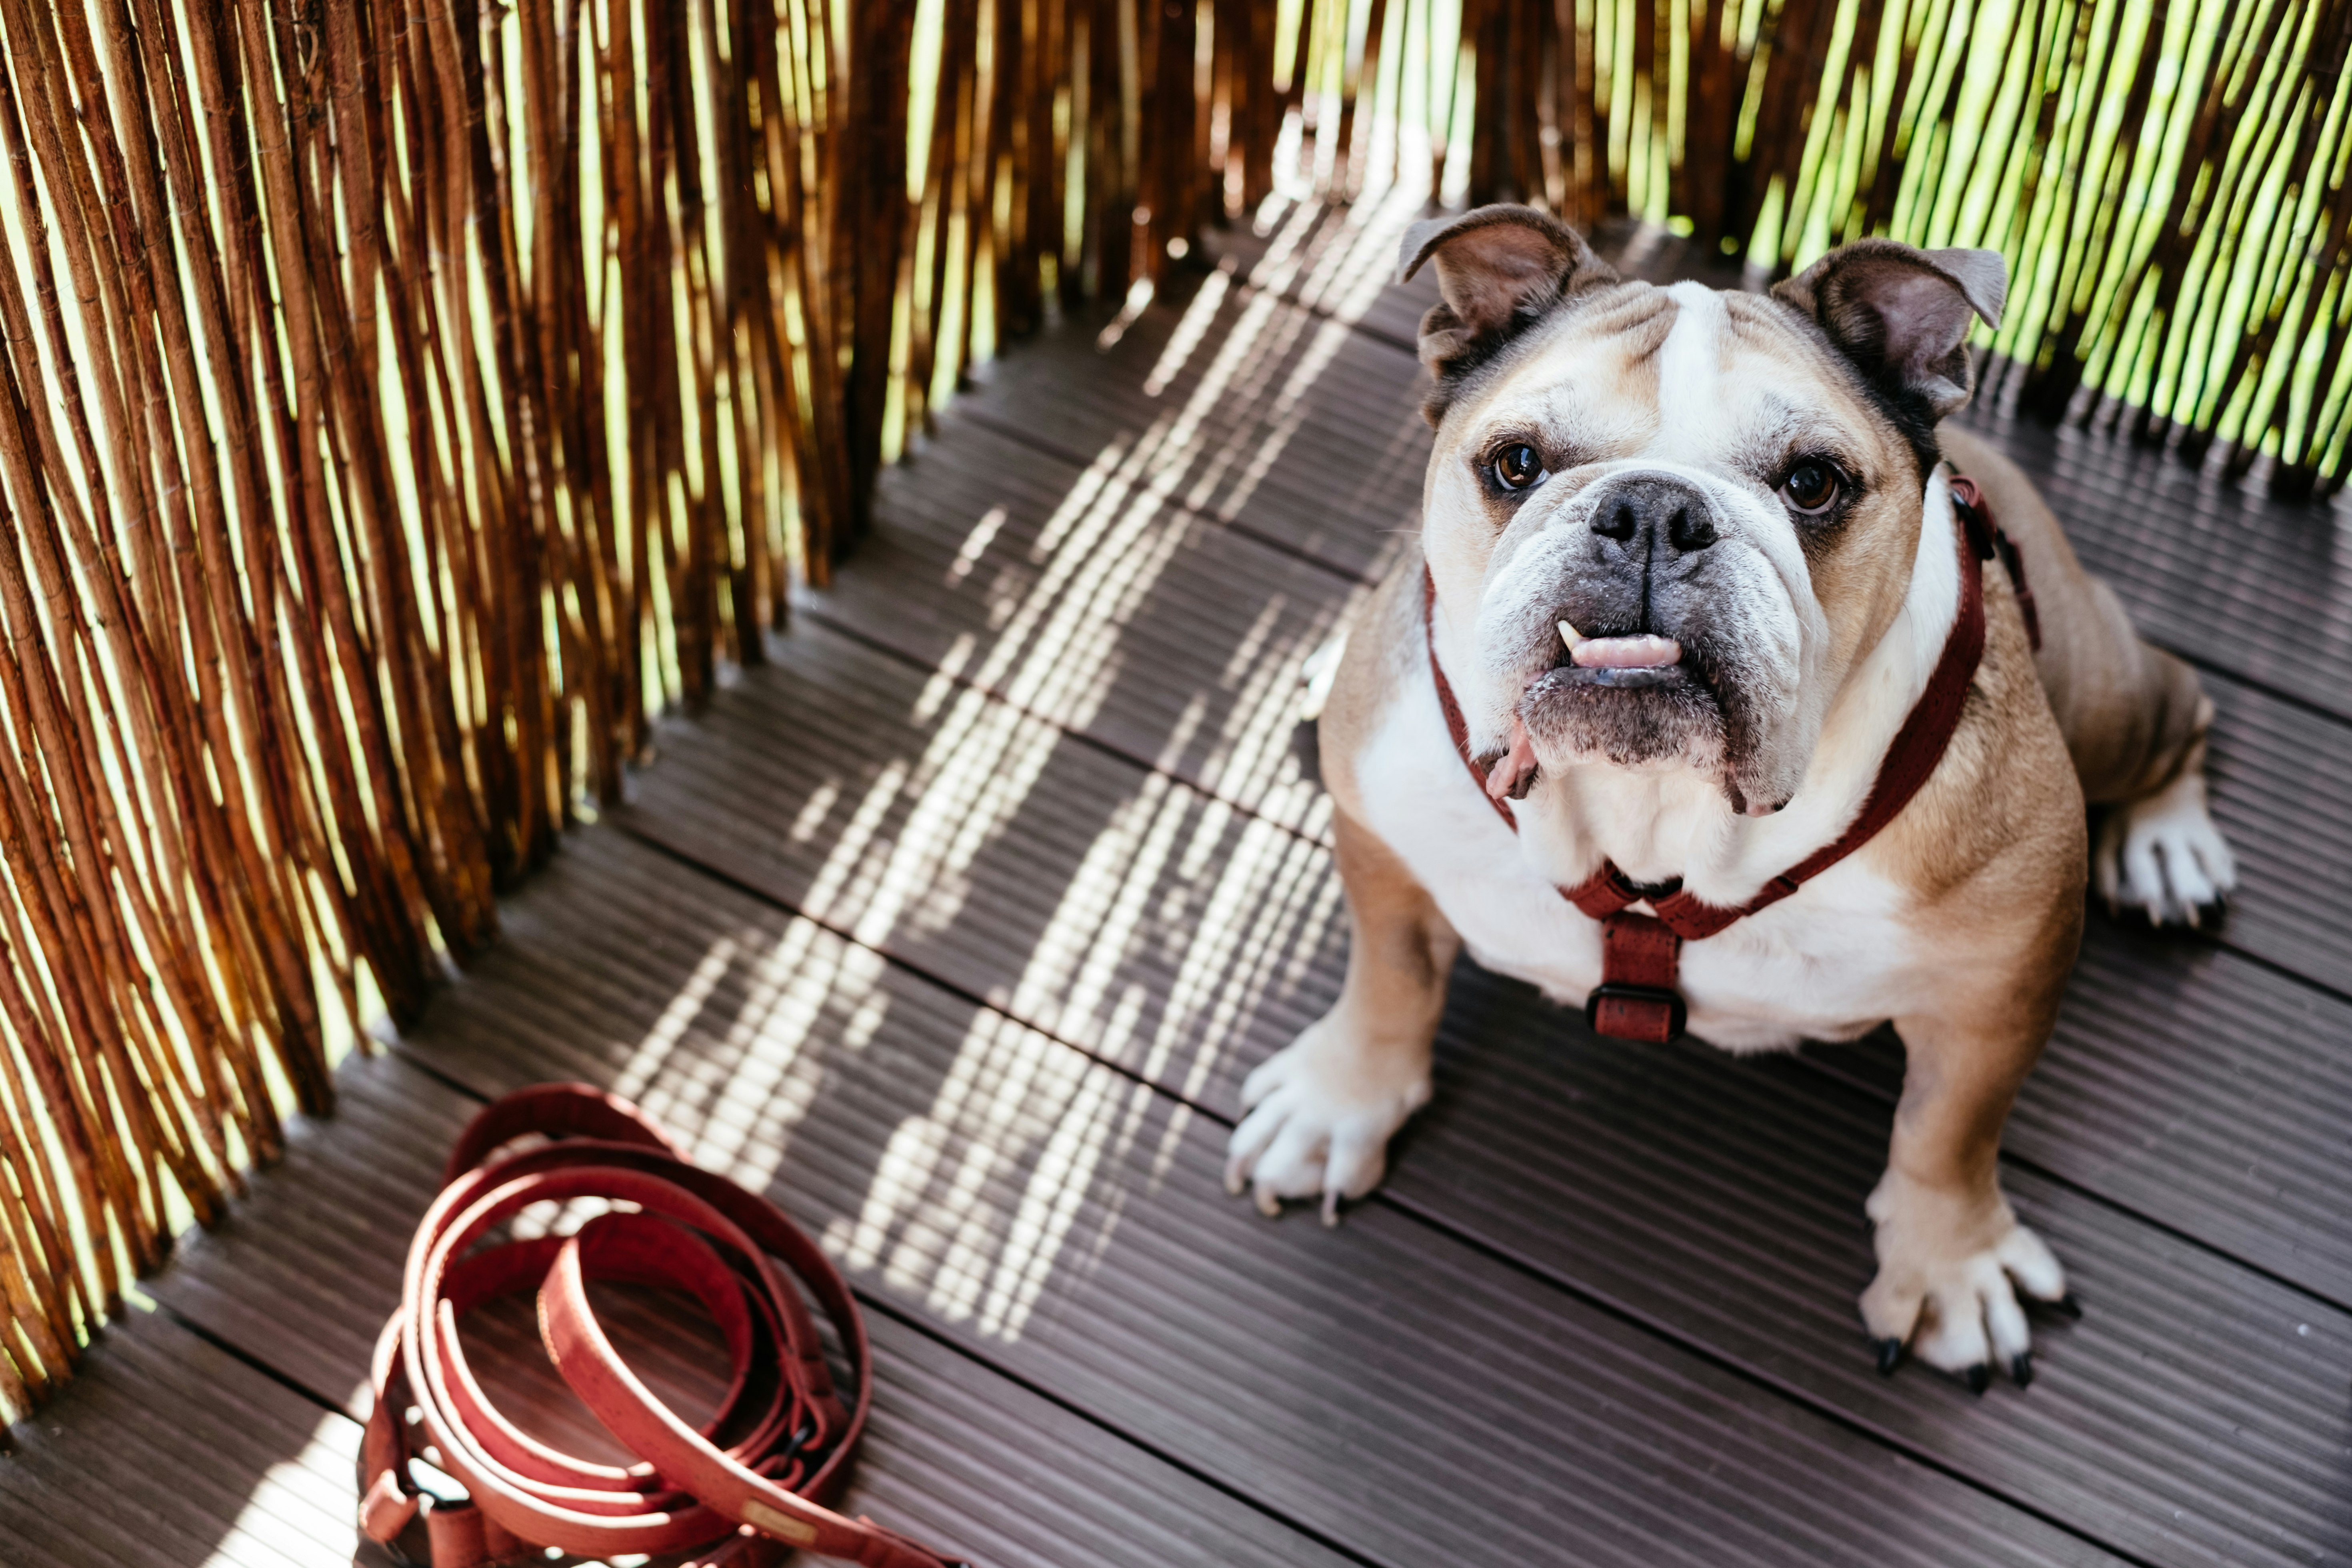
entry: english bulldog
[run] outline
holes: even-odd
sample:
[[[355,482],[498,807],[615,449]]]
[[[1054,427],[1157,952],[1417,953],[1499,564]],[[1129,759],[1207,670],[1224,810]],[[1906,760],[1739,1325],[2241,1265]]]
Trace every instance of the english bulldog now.
[[[2007,276],[1999,253],[1857,241],[1761,295],[1622,279],[1572,231],[1529,207],[1499,205],[1416,225],[1404,239],[1402,276],[1433,265],[1442,297],[1419,329],[1433,431],[1421,537],[1352,625],[1320,715],[1319,742],[1353,943],[1338,1005],[1247,1078],[1225,1179],[1271,1215],[1287,1200],[1319,1199],[1326,1219],[1381,1180],[1387,1141],[1430,1096],[1432,1042],[1457,952],[1588,1010],[1619,1007],[1663,1039],[1679,1027],[1733,1053],[1853,1039],[1891,1019],[1908,1059],[1885,1172],[1866,1201],[1878,1264],[1860,1312],[1883,1371],[1909,1352],[1982,1390],[1998,1364],[2022,1386],[2032,1373],[2026,1301],[2071,1304],[2063,1268],[2004,1199],[1996,1154],[2007,1112],[2050,1034],[2084,921],[2085,882],[2158,921],[2194,921],[2232,887],[2231,854],[2208,816],[2202,763],[2212,709],[2188,666],[2138,639],[2113,591],[2083,571],[2052,511],[2020,469],[1977,437],[1940,423],[1969,401],[1971,322],[1999,323]],[[1658,934],[1675,909],[1745,915],[1689,940]],[[1971,536],[1987,512],[2013,547],[2015,573]],[[1890,820],[1865,821],[1892,781],[1910,785]],[[1628,963],[1667,984],[1603,985]],[[1647,945],[1603,956],[1622,924]],[[2094,852],[2085,804],[2110,805]]]

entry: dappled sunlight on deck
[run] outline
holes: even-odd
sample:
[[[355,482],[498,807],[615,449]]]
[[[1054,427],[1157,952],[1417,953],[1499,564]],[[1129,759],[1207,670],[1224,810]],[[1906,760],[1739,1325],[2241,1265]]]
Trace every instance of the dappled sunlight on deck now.
[[[1275,595],[1183,700],[1131,791],[1095,822],[1071,824],[1046,782],[1058,753],[1124,691],[1132,627],[1162,615],[1155,595],[1173,557],[1213,523],[1192,510],[1226,483],[1235,445],[1204,429],[1206,420],[1264,422],[1270,462],[1331,356],[1314,343],[1349,330],[1258,292],[1229,321],[1219,320],[1228,276],[1209,278],[1147,384],[1169,404],[1141,435],[1105,444],[1033,530],[1008,529],[1005,506],[975,495],[942,585],[985,595],[985,629],[961,632],[904,710],[915,746],[865,757],[861,779],[831,775],[781,808],[810,867],[793,920],[780,937],[746,933],[718,938],[635,1048],[614,1087],[691,1134],[695,1155],[750,1181],[773,1174],[837,1051],[860,1049],[888,1020],[876,953],[955,935],[959,924],[1024,921],[1023,962],[974,1015],[926,1110],[892,1130],[856,1213],[833,1221],[825,1238],[847,1266],[988,1334],[1016,1337],[1062,1255],[1098,1253],[1118,1220],[1116,1194],[1094,1208],[1092,1234],[1073,1232],[1097,1175],[1151,1139],[1158,1170],[1187,1125],[1181,1106],[1152,1121],[1152,1092],[1131,1078],[1056,1049],[1040,1030],[1085,1044],[1097,1058],[1197,1098],[1273,999],[1294,995],[1331,945],[1342,910],[1325,850],[1329,805],[1302,766],[1297,742],[1299,669],[1357,595],[1299,615]],[[1043,864],[1005,841],[1024,813],[1050,821],[1058,855]],[[981,890],[1007,849],[1023,854],[1019,911]],[[1325,244],[1315,276],[1340,289],[1360,250],[1394,240]],[[726,1007],[701,1026],[682,1076],[672,1059],[726,975]],[[1304,267],[1286,230],[1265,265]],[[1173,774],[1186,759],[1213,799]],[[1192,354],[1206,369],[1177,382]]]
[[[1096,1257],[1109,1241],[1125,1200],[1118,1183],[1089,1192],[1147,1142],[1146,1170],[1164,1171],[1191,1113],[1156,1104],[1149,1082],[1200,1098],[1275,1000],[1291,1000],[1332,957],[1343,911],[1326,853],[1329,805],[1302,764],[1297,735],[1300,668],[1363,592],[1342,589],[1318,605],[1267,595],[1236,641],[1187,665],[1214,679],[1160,698],[1172,710],[1130,791],[1097,820],[1075,825],[1046,783],[1055,761],[1174,636],[1160,595],[1173,559],[1240,511],[1308,413],[1355,317],[1379,297],[1419,196],[1402,194],[1342,209],[1293,202],[1252,267],[1211,272],[1181,311],[1142,384],[1151,419],[1101,444],[1042,518],[1023,524],[984,490],[969,496],[940,585],[983,601],[982,625],[958,632],[903,712],[917,744],[861,758],[862,777],[831,775],[780,807],[810,866],[784,933],[719,938],[635,1049],[615,1087],[692,1134],[695,1156],[756,1181],[781,1166],[835,1052],[860,1050],[889,1019],[873,957],[979,923],[1018,940],[1024,958],[974,1013],[925,1110],[891,1129],[856,1210],[831,1220],[824,1240],[848,1268],[992,1337],[1017,1338],[1060,1258]],[[703,1030],[681,1083],[670,1059],[726,971],[735,994]],[[1053,825],[1055,858],[1041,862],[1006,836],[1025,813]],[[1021,854],[1019,906],[980,893],[1006,850]],[[1103,1067],[1059,1049],[1040,1031],[1083,1044]]]

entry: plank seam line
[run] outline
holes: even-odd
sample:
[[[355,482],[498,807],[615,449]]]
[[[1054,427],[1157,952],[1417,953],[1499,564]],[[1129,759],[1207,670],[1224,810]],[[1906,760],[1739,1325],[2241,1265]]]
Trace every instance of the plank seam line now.
[[[1231,533],[1344,582],[1358,586],[1376,586],[1378,579],[1352,571],[1310,551],[1257,529],[1255,525],[1207,514],[1171,500],[1163,509],[1168,513]],[[961,419],[1013,443],[1052,458],[1084,473],[1093,462],[1069,447],[993,416],[993,410],[968,405],[958,411]]]
[[[2352,1315],[2352,1304],[2342,1303],[2317,1288],[2298,1282],[2200,1237],[2004,1148],[1998,1156],[2004,1163],[2051,1181],[2117,1215],[2135,1221],[2338,1311]],[[1178,773],[1063,723],[994,689],[958,675],[953,682],[1015,710],[1100,753],[1151,775],[1162,777],[1232,810],[1328,852],[1329,845]],[[2217,936],[2200,931],[2174,932],[2175,940],[2231,953],[2285,981],[2352,1007],[2352,995]],[[804,616],[822,628],[912,668],[938,673],[920,659],[822,611],[809,610]],[[1895,1098],[1822,1060],[1799,1051],[1787,1054],[1814,1074],[1863,1093],[1877,1103],[1893,1104]],[[786,907],[751,884],[738,882],[682,850],[671,850],[665,841],[659,847],[776,907]],[[949,984],[937,975],[913,971],[980,1005],[986,1001]],[[855,942],[849,932],[819,921],[829,931]],[[631,828],[632,836],[650,844],[657,842]]]
[[[886,1317],[990,1373],[1046,1402],[1298,1535],[1363,1568],[1389,1568],[1384,1562],[1336,1540],[1131,1432],[935,1329],[892,1302],[853,1282],[850,1289],[864,1310]],[[405,1045],[394,1045],[387,1055],[454,1091],[484,1105],[495,1097],[419,1058]],[[702,871],[698,862],[671,856],[690,870]],[[906,967],[888,954],[880,954],[887,962]]]
[[[1123,1426],[956,1341],[893,1302],[853,1286],[861,1305],[978,1365],[1103,1432],[1342,1558],[1366,1568],[1385,1568],[1383,1561],[1342,1542],[1243,1491],[1238,1487],[1164,1449]]]
[[[1269,295],[1277,301],[1325,321],[1335,322],[1365,340],[1403,353],[1419,365],[1418,342],[1405,340],[1381,328],[1369,325],[1360,318],[1343,317],[1325,303],[1308,301],[1303,297],[1298,281],[1278,288],[1255,283],[1238,272],[1232,275],[1235,286],[1244,298]],[[1310,263],[1300,268],[1302,274],[1312,269]],[[1397,286],[1392,282],[1383,288]]]
[[[2138,1568],[2158,1566],[2009,1493],[2000,1485],[1905,1441],[1901,1436],[1619,1301],[1615,1298],[1570,1280],[1422,1210],[1417,1205],[1383,1188],[1364,1199],[1465,1247],[1774,1396],[1782,1399]],[[780,911],[817,925],[948,994],[1063,1046],[1163,1099],[1228,1129],[1234,1119],[1199,1100],[1177,1093],[1124,1065],[1020,1017],[898,953],[870,946],[834,924],[693,856],[635,824],[613,819],[617,830],[658,854]]]
[[[211,1329],[172,1303],[150,1297],[156,1301],[156,1312],[184,1331],[315,1405],[359,1426],[360,1418],[341,1403],[330,1398],[291,1374],[271,1364],[259,1354],[249,1351],[226,1335]]]
[[[2175,1224],[2155,1216],[2122,1200],[2111,1197],[2039,1161],[2004,1149],[2000,1157],[2004,1164],[2024,1172],[2286,1289],[2336,1312],[2352,1318],[2352,1304],[2202,1238]],[[1883,1105],[1895,1105],[1898,1097],[1835,1064],[1799,1051],[1789,1055],[1812,1075],[1838,1083]]]
[[[1176,771],[1089,733],[1071,728],[1049,715],[1015,700],[1003,690],[960,675],[950,678],[954,684],[1032,720],[1095,752],[1146,773],[1167,779],[1205,800],[1214,801],[1241,816],[1286,834],[1299,841],[1328,851],[1332,846],[1326,840],[1264,814],[1253,805],[1232,799]],[[913,668],[937,674],[936,667],[821,610],[805,609],[803,616],[838,637]]]
[[[2179,933],[2181,940],[2196,942],[2229,952],[2266,972],[2295,983],[2338,1004],[2352,1007],[2352,994],[2334,984],[2300,973],[2282,962],[2235,944],[2223,934],[2209,935],[2200,931]],[[2222,930],[2226,933],[2226,915]]]
[[[2248,675],[2186,645],[2179,645],[2142,633],[2143,637],[2206,674],[2261,694],[2316,719],[2335,729],[2352,729],[2352,712],[2337,711],[2313,700]]]

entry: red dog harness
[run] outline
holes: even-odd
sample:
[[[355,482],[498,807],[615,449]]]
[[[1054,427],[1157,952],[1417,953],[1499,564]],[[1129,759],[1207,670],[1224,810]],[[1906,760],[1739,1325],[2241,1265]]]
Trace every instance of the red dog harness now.
[[[2033,647],[2041,643],[2036,610],[2016,548],[1994,522],[1975,483],[1958,476],[1949,481],[1955,510],[1962,521],[1959,613],[1928,683],[1891,745],[1862,810],[1843,834],[1769,881],[1748,902],[1731,909],[1707,904],[1681,888],[1680,879],[1655,886],[1635,883],[1606,858],[1588,879],[1559,891],[1580,911],[1602,923],[1602,982],[1587,998],[1586,1020],[1598,1035],[1659,1045],[1677,1037],[1686,1023],[1686,1007],[1676,988],[1681,945],[1717,934],[1737,921],[1792,895],[1806,882],[1857,850],[1896,816],[1935,770],[1957,726],[1983,648],[1986,627],[1979,563],[1999,555],[2011,578]],[[1455,748],[1487,801],[1515,834],[1518,825],[1509,805],[1486,793],[1486,772],[1469,752],[1466,722],[1436,657],[1433,629],[1434,583],[1425,571],[1424,624],[1436,693]],[[1640,913],[1631,907],[1645,901],[1654,913]]]
[[[551,1084],[513,1093],[484,1109],[461,1134],[447,1163],[445,1187],[421,1224],[408,1257],[403,1303],[378,1343],[362,1458],[362,1529],[377,1542],[394,1543],[424,1502],[433,1568],[467,1568],[517,1557],[537,1561],[548,1546],[588,1557],[691,1551],[698,1563],[764,1568],[795,1547],[877,1568],[956,1568],[946,1560],[866,1521],[847,1519],[823,1505],[838,1492],[867,1415],[872,1382],[867,1337],[846,1283],[824,1253],[763,1197],[687,1163],[659,1127],[625,1101],[582,1085]],[[456,1327],[463,1313],[494,1298],[535,1286],[545,1348],[572,1391],[643,1462],[623,1468],[573,1458],[525,1433],[498,1411],[467,1365]],[[697,1429],[656,1399],[615,1352],[591,1310],[585,1285],[597,1279],[661,1286],[694,1293],[725,1338],[733,1369],[718,1414]],[[527,1205],[579,1197],[633,1205],[594,1216],[572,1235],[477,1244]],[[798,1278],[832,1322],[856,1373],[854,1401],[838,1396]],[[425,1503],[409,1472],[410,1456],[425,1442],[470,1499]],[[504,1146],[530,1133],[561,1140],[493,1160]]]

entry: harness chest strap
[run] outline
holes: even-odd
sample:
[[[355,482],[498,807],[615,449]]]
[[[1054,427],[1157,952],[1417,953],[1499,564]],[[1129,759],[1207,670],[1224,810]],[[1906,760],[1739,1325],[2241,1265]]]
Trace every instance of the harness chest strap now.
[[[1777,902],[1859,848],[1895,817],[1933,773],[1955,731],[1983,650],[1986,627],[1979,563],[1999,555],[2011,578],[2033,647],[2040,647],[2038,620],[2018,552],[1993,521],[1974,482],[1958,476],[1949,481],[1955,510],[1964,527],[1955,544],[1960,555],[1961,605],[1927,687],[1894,739],[1859,815],[1841,836],[1770,880],[1748,902],[1735,907],[1711,906],[1682,889],[1679,880],[1654,886],[1634,883],[1609,859],[1584,881],[1559,891],[1583,913],[1602,923],[1602,982],[1587,998],[1586,1019],[1597,1034],[1645,1043],[1664,1044],[1683,1032],[1686,1008],[1676,988],[1681,943],[1715,935],[1739,919]],[[1436,657],[1433,626],[1434,583],[1424,569],[1424,629],[1435,691],[1455,749],[1490,805],[1514,833],[1518,827],[1511,807],[1486,792],[1486,773],[1469,751],[1466,721]],[[1654,913],[1641,913],[1631,907],[1645,901]]]

